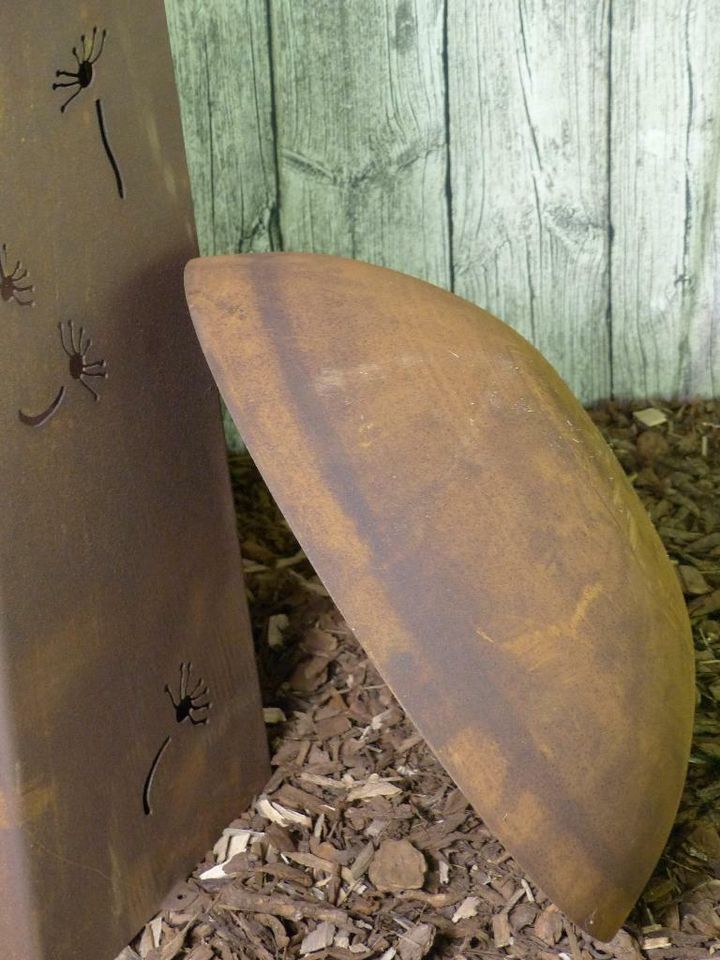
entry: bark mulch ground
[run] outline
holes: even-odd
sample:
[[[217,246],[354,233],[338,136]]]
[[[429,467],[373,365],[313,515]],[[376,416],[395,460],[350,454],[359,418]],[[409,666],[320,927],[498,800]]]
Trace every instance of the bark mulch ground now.
[[[303,555],[247,455],[233,456],[231,465],[274,769],[264,794],[227,829],[214,850],[122,956],[122,960],[292,960],[299,957],[336,960],[511,957],[573,960],[702,959],[720,953],[720,718],[720,403],[705,402],[679,407],[657,407],[651,413],[608,406],[592,413],[644,502],[679,572],[694,629],[698,675],[696,730],[688,780],[676,826],[658,868],[626,926],[609,946],[592,940],[565,921],[492,836],[433,757],[359,647]]]

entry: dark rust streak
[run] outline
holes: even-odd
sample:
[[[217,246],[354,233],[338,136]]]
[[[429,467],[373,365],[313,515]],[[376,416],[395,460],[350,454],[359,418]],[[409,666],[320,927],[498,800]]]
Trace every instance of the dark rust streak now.
[[[374,565],[382,574],[386,594],[407,630],[418,638],[429,634],[474,637],[474,625],[461,596],[451,609],[438,605],[436,595],[456,596],[458,584],[446,575],[444,564],[435,565],[431,575],[437,584],[436,591],[415,591],[407,587],[417,579],[417,566],[424,554],[419,550],[396,556],[392,566],[378,549],[378,530],[412,530],[418,505],[410,505],[409,516],[393,517],[384,508],[380,490],[374,508],[363,493],[366,480],[357,461],[354,468],[328,407],[309,386],[317,375],[317,357],[307,355],[307,317],[283,299],[285,287],[268,281],[257,285],[256,291],[264,307],[264,315],[271,320],[264,327],[285,380],[285,397],[299,411],[298,423],[312,426],[303,434],[308,455],[315,457],[327,490],[331,491],[347,517],[355,519],[360,537],[374,555]],[[441,715],[448,691],[441,681],[450,673],[454,677],[453,702],[474,703],[488,729],[504,729],[503,747],[513,767],[530,772],[527,779],[542,782],[558,776],[538,750],[527,723],[507,694],[512,690],[514,666],[499,646],[482,648],[482,663],[467,662],[473,648],[425,644],[417,656],[385,669],[394,691],[426,740],[437,745],[439,726],[432,727],[426,709]],[[555,805],[546,805],[546,815],[555,832],[571,832],[582,847],[594,833],[595,812],[572,798],[574,781],[567,779]],[[317,552],[310,557],[326,584],[338,583],[333,557]],[[611,847],[596,835],[592,851],[610,875],[615,868]],[[418,664],[426,657],[431,681],[423,685],[419,680]],[[509,807],[516,784],[510,783],[504,804]],[[516,449],[515,471],[523,471],[523,465]],[[293,504],[285,500],[287,514],[294,515]],[[462,771],[452,771],[462,788]],[[485,605],[489,612],[493,599],[488,595]],[[477,582],[477,592],[483,592],[482,582]],[[429,377],[438,377],[431,365]]]

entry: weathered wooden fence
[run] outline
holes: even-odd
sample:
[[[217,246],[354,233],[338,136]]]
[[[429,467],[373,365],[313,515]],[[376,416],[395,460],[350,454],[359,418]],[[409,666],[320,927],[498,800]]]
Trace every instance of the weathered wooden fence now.
[[[283,249],[327,252],[381,263],[443,285],[500,315],[538,346],[583,400],[718,395],[720,384],[720,53],[720,3],[713,0],[346,0],[167,0],[201,246],[205,253]]]

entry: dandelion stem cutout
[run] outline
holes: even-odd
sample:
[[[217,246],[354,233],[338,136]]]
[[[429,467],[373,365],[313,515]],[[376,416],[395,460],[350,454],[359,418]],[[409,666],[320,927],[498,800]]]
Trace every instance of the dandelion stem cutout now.
[[[192,665],[190,661],[185,661],[180,664],[179,673],[179,683],[177,695],[173,693],[170,685],[166,684],[164,689],[170,700],[174,710],[176,723],[181,724],[189,720],[192,726],[201,726],[207,724],[209,711],[212,707],[212,703],[209,699],[209,690],[201,676],[191,688]],[[150,815],[152,811],[150,796],[159,764],[172,740],[172,736],[167,736],[156,753],[145,781],[143,792],[143,808],[145,815]]]
[[[104,116],[102,101],[98,98],[95,102],[97,118],[100,132],[101,140],[114,175],[119,196],[122,200],[125,194],[123,181],[119,167],[109,142]]]
[[[59,389],[55,397],[44,411],[32,416],[21,411],[18,412],[20,421],[28,426],[35,427],[41,426],[50,420],[60,407],[64,399],[66,391],[66,387],[63,384]]]
[[[20,306],[32,306],[34,301],[32,294],[34,287],[29,281],[27,268],[23,267],[20,260],[16,261],[11,270],[8,265],[7,246],[4,242],[0,248],[0,300],[6,303],[13,301]]]
[[[84,326],[76,327],[72,320],[58,323],[61,347],[68,358],[69,373],[71,378],[81,384],[93,397],[96,402],[100,396],[91,384],[95,378],[107,379],[107,364],[104,359],[93,361],[88,359],[88,352],[92,345],[92,340],[86,333]],[[31,415],[20,410],[18,414],[21,422],[28,426],[38,427],[48,422],[59,409],[66,396],[66,387],[62,385],[49,405],[38,414]]]
[[[91,35],[82,34],[79,45],[71,49],[76,62],[76,71],[56,70],[56,80],[52,85],[53,90],[64,89],[74,90],[59,108],[63,114],[75,98],[92,85],[96,73],[95,66],[104,52],[107,30],[103,29],[99,34],[98,28],[94,27]],[[114,176],[119,197],[124,200],[125,192],[124,185],[119,166],[109,141],[102,100],[98,98],[95,102],[96,114],[101,142]]]

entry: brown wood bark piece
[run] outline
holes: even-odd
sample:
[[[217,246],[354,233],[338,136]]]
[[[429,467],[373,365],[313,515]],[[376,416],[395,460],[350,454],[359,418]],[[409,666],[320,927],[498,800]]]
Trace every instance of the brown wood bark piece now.
[[[404,840],[387,840],[380,845],[369,867],[368,876],[373,885],[381,892],[399,892],[411,890],[419,890],[423,885],[427,868],[427,864],[422,853],[408,841]]]

